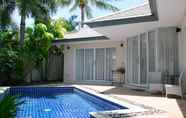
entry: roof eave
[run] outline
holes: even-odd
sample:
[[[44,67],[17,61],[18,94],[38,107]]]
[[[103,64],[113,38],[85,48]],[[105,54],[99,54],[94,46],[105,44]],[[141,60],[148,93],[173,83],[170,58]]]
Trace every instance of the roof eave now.
[[[92,28],[98,27],[111,26],[116,25],[127,24],[140,23],[145,22],[149,22],[158,21],[158,17],[157,17],[154,15],[150,15],[148,16],[143,16],[131,18],[122,19],[108,20],[104,21],[100,21],[85,23],[88,25]]]
[[[152,15],[145,16],[141,16],[129,18],[117,19],[107,20],[99,21],[89,22],[85,22],[85,24],[86,24],[92,28],[100,27],[109,26],[117,25],[126,24],[140,23],[145,22],[150,22],[157,21],[159,20],[158,13],[156,0],[149,0],[149,3]]]
[[[93,37],[89,37],[77,38],[61,39],[57,39],[52,41],[52,44],[55,44],[53,45],[58,44],[62,44],[71,43],[78,42],[91,41],[105,40],[109,40],[109,38],[105,36],[97,36]]]

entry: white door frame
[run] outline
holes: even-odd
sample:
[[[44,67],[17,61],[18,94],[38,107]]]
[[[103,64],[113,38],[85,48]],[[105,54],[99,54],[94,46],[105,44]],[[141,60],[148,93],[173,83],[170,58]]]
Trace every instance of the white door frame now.
[[[109,48],[114,48],[116,50],[116,47],[107,47],[103,48],[99,47],[101,48],[75,48],[74,51],[74,73],[75,77],[74,75],[74,80],[77,80],[76,77],[76,51],[79,49],[83,49],[84,51],[84,63],[85,63],[85,50],[88,49],[93,49],[94,50],[94,54],[93,59],[94,57],[94,61],[93,64],[94,62],[93,69],[93,80],[84,80],[86,79],[79,80],[78,81],[93,82],[98,82],[96,81],[103,82],[110,82],[105,79],[105,75],[106,75],[104,71],[104,78],[103,80],[96,80],[96,49],[104,49],[104,64],[105,62],[104,66],[104,70],[105,70],[106,66],[106,49]],[[84,68],[85,70],[85,64],[84,64],[83,75],[84,76],[85,76],[84,72],[85,72]],[[114,52],[117,53],[116,51]]]
[[[138,83],[132,83],[132,81],[126,81],[126,83],[130,86],[131,84],[131,86],[146,87],[144,88],[148,87],[148,82],[149,84],[148,77],[149,62],[148,55],[149,57],[148,50],[149,50],[148,47],[148,33],[146,32],[144,33],[142,33],[136,36],[132,36],[135,37],[137,37],[137,39],[132,39],[128,38],[127,41],[127,45],[128,43],[128,41],[131,40],[138,40],[138,48],[137,46],[138,50],[137,49],[138,53]],[[141,70],[141,63],[140,59],[141,61],[140,55],[141,57],[141,46],[140,44],[142,39],[140,39],[141,34],[145,34],[146,36],[146,40],[145,38],[146,42],[146,54],[147,52],[146,56],[147,60],[146,59],[147,63],[146,61],[147,65],[147,75],[146,75],[147,77],[146,84],[141,84],[141,72],[140,74]],[[131,69],[130,72],[127,68],[127,72],[126,70],[127,74],[126,77],[129,77],[128,74],[131,74],[132,75],[133,71],[133,66],[129,65]],[[130,51],[129,53],[132,53],[134,51]],[[132,55],[131,60],[133,60],[132,58],[134,57]],[[128,51],[127,50],[126,52],[128,53]],[[129,55],[127,53],[127,56]],[[127,58],[128,61],[128,57],[125,58]],[[128,62],[129,61],[125,62],[128,63]],[[128,46],[127,49],[128,50]],[[131,49],[133,50],[133,48]],[[131,76],[129,76],[131,77],[133,76]],[[134,78],[130,78],[132,79]],[[127,67],[128,69],[128,66]]]

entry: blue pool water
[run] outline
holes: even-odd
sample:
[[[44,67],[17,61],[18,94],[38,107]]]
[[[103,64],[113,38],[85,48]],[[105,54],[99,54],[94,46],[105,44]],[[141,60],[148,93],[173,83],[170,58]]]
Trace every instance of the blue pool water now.
[[[28,88],[11,88],[9,94],[10,95],[18,95],[22,96],[18,99],[21,101],[24,101],[24,103],[18,107],[16,118],[90,118],[89,112],[103,111],[114,110],[123,109],[127,109],[127,108],[111,102],[90,94],[86,92],[80,90],[76,88],[70,87],[30,87]]]

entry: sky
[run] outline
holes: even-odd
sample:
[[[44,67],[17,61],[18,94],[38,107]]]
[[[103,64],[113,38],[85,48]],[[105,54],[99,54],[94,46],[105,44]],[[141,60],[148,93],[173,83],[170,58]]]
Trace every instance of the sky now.
[[[131,8],[140,4],[144,4],[142,3],[147,2],[147,0],[109,0],[107,1],[121,10],[123,10]],[[80,12],[80,10],[78,9],[72,12],[70,11],[70,7],[65,7],[61,8],[58,8],[56,13],[51,15],[52,19],[57,19],[62,17],[67,19],[71,16],[73,15],[77,15],[78,16],[77,21],[79,21],[80,17],[79,18]],[[96,17],[102,16],[105,15],[112,13],[112,11],[109,11],[101,10],[95,7],[92,7],[92,10],[93,18]],[[20,20],[19,11],[17,10],[15,10],[12,15],[12,18],[16,24],[20,24]],[[30,18],[27,18],[26,23],[27,26],[32,26],[34,23],[34,19]]]

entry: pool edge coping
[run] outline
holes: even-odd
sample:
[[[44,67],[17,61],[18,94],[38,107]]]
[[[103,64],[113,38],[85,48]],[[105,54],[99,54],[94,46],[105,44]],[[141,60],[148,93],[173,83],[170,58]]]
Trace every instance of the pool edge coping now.
[[[143,106],[136,104],[134,104],[124,100],[120,100],[108,95],[103,94],[93,90],[83,87],[82,87],[78,85],[59,85],[53,86],[47,85],[43,86],[37,85],[33,85],[35,86],[18,86],[4,87],[0,87],[1,88],[6,88],[6,89],[5,93],[7,93],[6,91],[9,91],[9,89],[14,87],[15,88],[23,88],[40,87],[46,87],[46,88],[50,87],[48,88],[52,87],[50,88],[61,87],[59,88],[65,87],[78,89],[86,93],[90,94],[94,96],[108,101],[121,106],[128,108],[128,109],[111,110],[107,111],[93,112],[89,112],[89,113],[91,116],[91,118],[109,118],[111,114],[112,115],[115,115],[120,114],[124,115],[131,114],[142,114],[146,112],[151,112],[150,109],[147,108]],[[157,113],[159,113],[158,111]]]
[[[127,101],[125,102],[117,99],[110,96],[99,93],[98,93],[95,91],[81,87],[77,85],[73,85],[73,87],[74,87],[81,90],[93,95],[98,97],[99,99],[99,97],[106,100],[118,105],[128,108],[126,109],[113,110],[105,111],[95,112],[91,112],[89,113],[92,117],[97,118],[106,118],[110,117],[107,115],[114,114],[129,114],[133,113],[144,112],[148,111],[148,109],[146,109],[140,106],[134,105],[130,103],[127,103]]]

